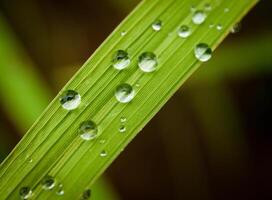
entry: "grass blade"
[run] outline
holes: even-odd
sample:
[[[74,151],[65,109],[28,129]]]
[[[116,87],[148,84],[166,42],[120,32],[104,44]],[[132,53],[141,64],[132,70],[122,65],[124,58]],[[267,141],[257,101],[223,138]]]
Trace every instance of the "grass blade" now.
[[[59,96],[53,101],[6,160],[2,163],[0,173],[0,199],[11,199],[18,198],[18,193],[21,187],[29,187],[33,190],[35,197],[43,199],[57,198],[55,193],[43,190],[40,182],[47,175],[52,176],[65,187],[65,195],[72,199],[79,198],[86,189],[90,188],[94,182],[132,139],[157,112],[182,84],[201,64],[195,57],[193,53],[196,44],[205,42],[214,50],[228,33],[230,29],[258,0],[216,1],[210,1],[213,8],[209,13],[204,25],[192,25],[190,6],[194,4],[197,9],[204,9],[206,1],[200,0],[147,0],[142,2],[102,45],[71,80],[61,92],[70,89],[75,90],[81,94],[82,102],[79,108],[70,112],[61,108],[59,101]],[[137,57],[145,51],[152,51],[158,56],[159,62],[158,70],[152,73],[143,73],[137,66]],[[98,124],[99,136],[95,141],[83,141],[78,134],[79,123],[86,120],[92,120]],[[118,103],[114,96],[115,88],[121,83],[126,82],[135,87],[136,95],[132,102],[125,104]],[[132,60],[130,67],[121,72],[114,69],[111,65],[113,53],[119,49],[127,50]],[[177,29],[184,24],[191,26],[192,34],[189,38],[183,39],[177,36]],[[150,24],[159,19],[164,23],[161,30],[155,33]],[[120,119],[124,115],[127,119],[125,133],[120,134],[118,130],[120,126]],[[208,27],[210,23],[222,24],[223,28],[219,31]],[[25,156],[30,156],[34,162],[29,163],[25,161]],[[107,156],[101,157],[100,153],[107,150]],[[126,31],[125,37],[120,35],[122,31]],[[102,145],[101,139],[106,140]],[[228,12],[223,11],[228,8]]]

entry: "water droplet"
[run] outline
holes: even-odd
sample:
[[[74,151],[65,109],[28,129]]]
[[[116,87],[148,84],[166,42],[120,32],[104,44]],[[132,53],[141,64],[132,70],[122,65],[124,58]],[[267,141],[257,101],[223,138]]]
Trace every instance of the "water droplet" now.
[[[122,36],[126,35],[126,31],[123,31],[120,33],[121,35]]]
[[[211,11],[212,9],[212,7],[210,3],[206,3],[204,6],[205,11]]]
[[[229,12],[229,8],[225,8],[224,11],[225,13]]]
[[[93,121],[89,120],[87,121],[85,121],[80,124],[79,130],[80,136],[83,140],[87,140],[87,141],[95,139],[97,136],[98,130],[97,126]]]
[[[126,127],[123,125],[122,124],[119,128],[119,132],[122,133],[126,132]]]
[[[155,54],[151,52],[144,52],[146,53],[142,53],[139,57],[138,61],[138,65],[143,72],[152,72],[156,70],[158,63],[157,58]]]
[[[92,190],[88,189],[84,191],[80,199],[82,200],[86,200],[90,198],[91,196],[91,191]]]
[[[58,188],[56,192],[56,194],[60,196],[64,195],[65,191],[64,193],[63,185],[61,183],[60,185],[59,183]]]
[[[183,38],[188,38],[186,37],[190,36],[191,32],[191,30],[187,25],[183,25],[179,28],[178,33],[178,35]]]
[[[33,161],[33,159],[29,156],[31,155],[27,155],[25,158],[26,161],[30,163],[34,162]]]
[[[224,28],[223,27],[222,24],[218,24],[216,27],[217,30],[220,31]]]
[[[123,123],[127,121],[127,118],[125,117],[121,117],[120,120],[121,123]]]
[[[209,28],[213,28],[214,26],[214,24],[212,22],[210,25],[209,23]]]
[[[117,50],[119,51],[115,52],[112,62],[113,67],[118,70],[122,70],[128,67],[131,61],[127,52],[123,50]]]
[[[194,53],[195,53],[195,57],[202,62],[206,62],[207,61],[211,58],[212,54],[212,50],[211,49],[208,45],[204,43],[202,43],[198,44],[195,48]]]
[[[104,144],[106,141],[106,139],[100,139],[99,142],[100,144]]]
[[[198,25],[203,23],[205,20],[207,16],[205,12],[201,10],[198,10],[194,12],[192,19],[193,23]]]
[[[137,82],[135,86],[137,87],[140,87],[140,84],[138,83]]]
[[[100,156],[103,157],[107,156],[107,153],[104,149],[102,152],[101,150]]]
[[[160,31],[162,26],[162,21],[160,20],[155,20],[157,21],[153,22],[152,27],[154,31]]]
[[[127,103],[131,101],[134,97],[135,96],[135,92],[131,85],[125,83],[123,84],[118,85],[115,92],[115,96],[117,100],[118,101],[122,103]]]
[[[81,101],[81,96],[76,91],[70,90],[68,90],[64,92],[60,98],[60,102],[63,108],[67,110],[73,110],[75,109],[80,105]]]
[[[241,24],[239,23],[237,23],[232,27],[230,32],[232,33],[236,33],[240,31],[241,29]]]
[[[191,5],[190,10],[192,11],[190,12],[195,12],[196,10],[196,6],[195,5]]]
[[[51,176],[48,176],[44,177],[41,183],[42,184],[42,188],[46,190],[52,190],[50,189],[54,188],[56,182],[54,178]]]
[[[23,199],[25,200],[31,198],[32,194],[33,194],[31,189],[28,187],[22,187],[21,189],[20,187],[19,194],[22,200]]]

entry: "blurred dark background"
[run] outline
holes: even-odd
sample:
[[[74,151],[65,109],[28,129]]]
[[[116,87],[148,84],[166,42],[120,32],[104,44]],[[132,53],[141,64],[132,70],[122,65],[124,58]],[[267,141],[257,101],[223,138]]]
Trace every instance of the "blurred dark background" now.
[[[271,126],[272,100],[272,2],[263,0],[243,19],[241,31],[228,37],[214,54],[213,59],[208,63],[203,65],[183,87],[173,97],[133,141],[105,173],[121,199],[130,200],[147,199],[151,200],[170,199],[176,200],[213,199],[227,200],[232,199],[272,199],[272,130]],[[139,0],[80,0],[76,1],[30,0],[26,1],[12,0],[0,0],[0,16],[13,35],[21,49],[22,55],[31,65],[49,92],[48,103],[86,60],[129,12],[138,4]],[[14,147],[30,124],[25,127],[17,126],[7,106],[4,102],[1,108],[0,122],[1,132],[1,160]]]

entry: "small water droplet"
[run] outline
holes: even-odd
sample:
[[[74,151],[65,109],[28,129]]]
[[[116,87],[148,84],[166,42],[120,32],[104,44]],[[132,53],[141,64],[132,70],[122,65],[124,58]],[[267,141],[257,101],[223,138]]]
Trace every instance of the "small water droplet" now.
[[[64,192],[63,185],[61,184],[58,185],[58,191],[57,189],[56,194],[60,196],[64,195],[65,191]]]
[[[119,132],[122,133],[126,132],[126,127],[123,125],[122,124],[119,128]]]
[[[224,11],[225,13],[229,12],[229,8],[225,8]]]
[[[240,31],[241,29],[241,23],[237,23],[232,27],[230,32],[232,33],[236,33]]]
[[[123,31],[120,33],[121,35],[122,36],[126,35],[126,31]]]
[[[34,162],[33,161],[33,159],[29,156],[31,155],[27,155],[25,158],[26,161],[30,163]]]
[[[127,121],[127,118],[125,117],[121,117],[120,120],[121,123],[123,123]]]
[[[196,6],[195,5],[191,5],[190,8],[191,12],[195,12],[196,10]]]
[[[118,70],[122,70],[128,67],[131,61],[127,52],[123,50],[117,50],[119,51],[115,52],[112,62],[113,67]]]
[[[206,3],[204,6],[205,11],[211,11],[212,9],[212,7],[210,3]]]
[[[203,23],[205,20],[207,16],[205,12],[201,10],[196,10],[198,11],[195,11],[192,17],[192,19],[193,23],[198,25]]]
[[[21,189],[20,187],[19,194],[22,200],[23,199],[25,200],[31,198],[33,193],[31,189],[29,188],[31,187],[22,187]]]
[[[79,130],[80,136],[82,139],[87,141],[95,139],[97,136],[98,130],[97,126],[93,121],[89,120],[87,121],[85,121],[80,124]]]
[[[153,22],[152,27],[154,31],[160,31],[162,27],[162,21],[160,20],[155,20],[157,21]]]
[[[41,183],[42,184],[42,188],[46,190],[52,190],[50,189],[54,188],[56,182],[54,178],[51,176],[48,176],[44,177]]]
[[[127,103],[131,101],[134,97],[135,96],[135,92],[131,85],[127,84],[128,83],[124,83],[119,85],[118,85],[115,92],[115,96],[117,100],[118,101],[122,103]]]
[[[224,28],[223,27],[222,24],[218,24],[216,27],[217,30],[220,31]]]
[[[106,139],[100,139],[99,142],[100,144],[104,144],[106,141]]]
[[[86,200],[90,198],[91,196],[91,191],[92,190],[88,189],[84,191],[80,199],[82,200]]]
[[[107,156],[107,153],[104,149],[102,152],[101,150],[100,156],[103,157]]]
[[[187,25],[183,25],[179,28],[178,33],[178,35],[182,38],[188,38],[186,37],[190,36],[191,32],[191,30]]]
[[[67,110],[73,110],[75,109],[80,105],[81,101],[81,96],[76,91],[70,90],[68,90],[64,92],[60,98],[60,102],[63,108]]]
[[[156,70],[158,63],[157,58],[155,54],[151,52],[146,52],[142,53],[139,57],[138,61],[138,65],[143,72],[152,72]]]
[[[212,51],[210,47],[206,44],[205,43],[201,43],[196,46],[194,51],[195,55],[195,56],[199,61],[204,62],[208,61],[211,57],[212,55]]]
[[[210,25],[209,23],[209,28],[213,28],[214,26],[214,24],[212,22]]]
[[[137,82],[135,86],[137,87],[140,87],[140,84],[138,83]]]

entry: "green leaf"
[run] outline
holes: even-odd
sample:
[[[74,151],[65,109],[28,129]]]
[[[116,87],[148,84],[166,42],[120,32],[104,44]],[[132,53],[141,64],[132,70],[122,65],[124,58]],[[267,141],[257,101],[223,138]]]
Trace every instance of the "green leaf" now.
[[[40,182],[47,175],[53,176],[65,189],[65,194],[71,199],[79,199],[84,190],[88,189],[125,147],[159,110],[174,93],[201,64],[194,56],[194,48],[199,43],[206,43],[214,50],[228,33],[232,26],[242,18],[258,0],[242,0],[232,1],[214,0],[210,1],[213,10],[207,12],[208,17],[202,25],[194,25],[191,20],[192,16],[190,9],[193,4],[198,9],[204,9],[206,1],[202,0],[146,0],[141,3],[121,24],[85,64],[64,88],[60,94],[69,89],[77,91],[82,96],[82,102],[77,110],[69,111],[65,110],[61,107],[58,95],[52,102],[1,166],[0,175],[0,199],[13,199],[18,198],[20,187],[29,187],[33,190],[34,196],[40,199],[58,198],[54,192],[43,190]],[[149,73],[142,72],[137,65],[137,61],[140,54],[147,51],[153,52],[157,55],[159,63],[158,68],[155,72]],[[91,141],[83,141],[79,136],[78,130],[81,122],[92,119],[98,126],[98,139]],[[122,83],[128,83],[133,86],[137,96],[129,103],[123,104],[118,102],[114,96],[115,88]],[[128,68],[122,71],[118,71],[111,66],[112,57],[116,51],[121,49],[128,52],[132,62]],[[177,34],[178,27],[185,24],[192,28],[192,34],[186,39],[180,38]],[[162,20],[162,29],[157,32],[152,29],[151,24],[156,20]],[[126,117],[127,121],[125,123],[126,133],[119,133],[120,117]],[[221,23],[223,27],[220,31],[215,28],[209,28],[210,23],[217,24]],[[100,153],[105,150],[108,156],[101,157]],[[27,162],[26,157],[31,157],[32,163]],[[122,31],[126,31],[126,35],[120,36]],[[100,140],[106,140],[101,144]],[[228,12],[223,11],[228,8]]]

